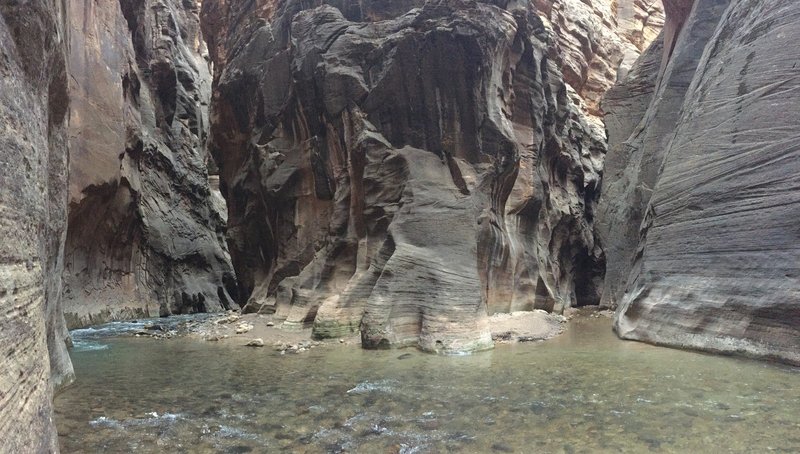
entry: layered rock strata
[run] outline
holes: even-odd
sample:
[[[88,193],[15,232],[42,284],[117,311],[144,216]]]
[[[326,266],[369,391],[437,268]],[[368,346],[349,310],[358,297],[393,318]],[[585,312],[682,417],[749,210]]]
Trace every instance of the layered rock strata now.
[[[800,37],[800,4],[786,0],[698,0],[667,12],[677,38],[671,46],[667,34],[662,68],[646,113],[624,145],[612,144],[600,222],[608,225],[609,265],[626,284],[616,289],[606,286],[611,303],[620,302],[614,326],[620,336],[661,344],[764,357],[800,365],[800,253],[795,215],[800,209],[800,178],[798,173],[800,128],[800,77],[791,50]],[[641,106],[646,100],[634,88],[643,80],[633,73],[612,99],[617,106],[627,89],[631,98],[623,101]],[[613,227],[641,221],[638,232]],[[652,80],[656,65],[648,63],[642,77]]]
[[[1,0],[0,5],[0,170],[0,304],[0,452],[55,452],[58,447],[52,412],[51,399],[53,390],[72,380],[73,372],[66,351],[67,335],[61,310],[61,274],[67,203],[67,130],[68,108],[65,17],[61,2],[38,0],[23,2]]]
[[[573,101],[580,104],[594,125],[602,130],[602,111],[600,107],[600,100],[619,78],[624,77],[638,57],[658,35],[664,24],[664,11],[661,0],[622,0],[618,1],[596,0],[536,0],[537,13],[552,31],[558,50],[550,55],[561,66],[565,81],[574,91]]]
[[[532,5],[506,6],[470,1],[416,2],[331,2],[325,5],[296,2],[229,3],[216,0],[203,4],[203,26],[215,67],[210,148],[220,168],[221,188],[229,207],[229,244],[248,310],[276,312],[286,326],[313,325],[317,337],[335,336],[360,329],[366,347],[414,345],[441,353],[491,347],[487,314],[537,308],[560,312],[565,307],[598,303],[604,266],[592,225],[605,144],[571,100],[558,63],[547,55],[558,54],[558,45]]]
[[[69,1],[70,45],[69,59],[71,106],[70,139],[71,146],[69,227],[66,245],[64,282],[65,310],[69,326],[76,327],[117,319],[220,310],[236,306],[235,279],[224,239],[224,220],[208,184],[205,145],[211,78],[199,26],[199,5],[192,1],[150,0],[110,2],[98,0]]]

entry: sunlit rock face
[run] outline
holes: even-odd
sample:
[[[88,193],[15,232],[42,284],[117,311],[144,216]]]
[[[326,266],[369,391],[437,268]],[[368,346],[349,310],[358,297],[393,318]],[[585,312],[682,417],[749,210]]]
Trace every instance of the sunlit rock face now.
[[[574,90],[573,102],[580,103],[592,124],[602,130],[602,111],[600,107],[600,100],[619,78],[625,76],[638,57],[658,35],[664,24],[664,11],[661,0],[535,0],[537,12],[553,32],[558,50],[550,56],[557,61],[563,72],[565,82]]]
[[[417,345],[429,351],[452,352],[491,347],[486,314],[540,308],[552,311],[599,302],[605,260],[594,234],[593,219],[605,146],[603,129],[591,126],[574,90],[565,83],[561,68],[574,59],[563,50],[550,18],[558,15],[550,5],[534,5],[527,2],[423,1],[363,2],[229,2],[214,0],[203,3],[202,23],[215,68],[210,149],[220,167],[221,189],[229,204],[229,243],[246,310],[276,312],[286,327],[313,325],[316,336],[327,337],[360,330],[366,347]]]
[[[59,1],[34,0],[25,2],[0,1],[0,170],[0,297],[0,452],[55,452],[58,447],[50,400],[53,390],[73,380],[72,368],[66,349],[67,334],[60,306],[62,256],[66,223],[67,179],[67,129],[68,107],[66,60],[65,14]]]
[[[640,69],[612,91],[607,108],[618,127],[611,143],[598,221],[609,258],[604,302],[619,305],[615,325],[619,336],[655,343],[772,358],[800,365],[800,255],[796,217],[800,206],[800,148],[797,144],[800,137],[800,81],[792,51],[800,35],[800,3],[786,0],[699,0],[668,5],[662,64],[654,64],[654,54],[640,60]],[[639,123],[624,114],[625,106],[650,104]],[[624,139],[625,129],[633,131]],[[623,285],[614,287],[614,278]]]
[[[192,1],[152,0],[109,2],[82,0],[69,2],[70,46],[69,60],[71,105],[70,135],[69,226],[66,247],[64,282],[65,309],[68,325],[75,327],[117,319],[219,310],[235,307],[235,279],[224,239],[224,220],[214,203],[207,176],[205,144],[211,78],[199,27],[199,5]]]

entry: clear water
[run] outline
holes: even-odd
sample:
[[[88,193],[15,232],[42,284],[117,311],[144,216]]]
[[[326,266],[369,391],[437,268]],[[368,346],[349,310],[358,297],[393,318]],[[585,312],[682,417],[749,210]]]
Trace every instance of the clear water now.
[[[536,344],[499,345],[494,351],[459,357],[438,357],[410,350],[368,351],[336,344],[297,355],[281,355],[269,348],[257,349],[184,339],[158,340],[77,334],[83,346],[72,351],[78,382],[55,399],[62,452],[225,453],[262,452],[463,452],[474,453],[509,452],[800,452],[800,370],[758,362],[668,349],[617,340],[611,332],[609,319],[581,319],[558,339]]]

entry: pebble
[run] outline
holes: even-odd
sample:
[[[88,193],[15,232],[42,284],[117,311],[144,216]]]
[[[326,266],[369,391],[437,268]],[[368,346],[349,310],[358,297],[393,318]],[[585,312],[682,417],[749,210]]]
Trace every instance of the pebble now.
[[[255,338],[248,342],[245,346],[254,347],[262,347],[265,345],[263,339],[259,338]]]
[[[238,325],[237,324],[236,331],[235,329],[236,334],[242,334],[246,333],[250,331],[254,328],[253,325],[246,322],[243,322]]]

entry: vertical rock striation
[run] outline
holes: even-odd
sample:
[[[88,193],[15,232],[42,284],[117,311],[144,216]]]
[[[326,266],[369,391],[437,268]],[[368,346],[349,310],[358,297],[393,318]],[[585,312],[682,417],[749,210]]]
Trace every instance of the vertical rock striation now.
[[[66,57],[65,13],[60,2],[37,0],[22,2],[2,0],[0,4],[0,170],[0,296],[0,449],[6,452],[55,452],[58,447],[50,400],[54,389],[72,381],[72,367],[66,352],[67,335],[61,310],[61,273],[66,217],[67,185],[67,131],[68,105]]]
[[[285,326],[313,325],[316,336],[335,336],[360,329],[366,347],[418,345],[427,350],[443,352],[474,350],[491,346],[486,314],[538,308],[560,311],[565,307],[599,303],[604,260],[594,235],[593,218],[606,139],[574,103],[561,72],[559,44],[535,7],[527,3],[456,1],[428,2],[299,2],[265,1],[244,4],[214,0],[204,2],[202,20],[215,68],[210,148],[220,168],[221,188],[229,207],[229,244],[247,311],[275,311]]]
[[[220,310],[235,305],[236,289],[234,275],[224,238],[224,219],[214,202],[208,182],[205,145],[211,78],[199,26],[199,5],[193,1],[155,0],[132,1],[77,0],[69,2],[71,119],[70,126],[71,159],[69,224],[65,261],[65,309],[68,323],[74,327],[115,319]]]
[[[599,222],[610,261],[606,287],[609,304],[620,303],[614,327],[621,337],[668,345],[766,357],[800,365],[800,254],[796,216],[800,209],[798,168],[800,129],[800,80],[794,59],[787,55],[800,37],[800,3],[786,0],[698,0],[668,3],[663,64],[657,68],[652,58],[640,59],[641,73],[633,73],[608,99],[610,115],[633,132],[623,145],[612,140]],[[649,95],[636,87],[656,87],[642,121],[635,127],[617,113],[627,104],[641,106]],[[615,288],[612,284],[612,269],[623,285]],[[634,223],[640,229],[625,228]]]

